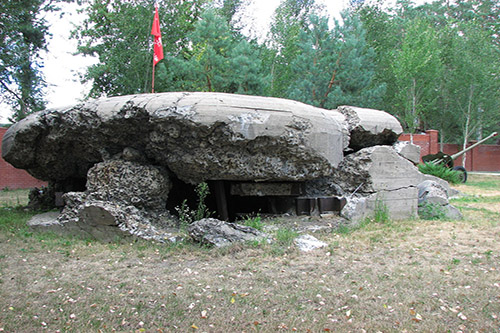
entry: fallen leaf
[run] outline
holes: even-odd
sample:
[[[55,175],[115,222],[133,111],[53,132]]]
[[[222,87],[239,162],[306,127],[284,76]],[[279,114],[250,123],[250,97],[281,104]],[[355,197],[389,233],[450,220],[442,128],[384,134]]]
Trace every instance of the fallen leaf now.
[[[467,318],[464,314],[460,312],[457,316],[462,320],[467,320]]]
[[[230,302],[232,303],[230,304],[234,304],[235,303],[235,299],[236,298],[232,297]]]
[[[202,311],[201,312],[201,318],[206,319],[207,317],[207,312],[208,311],[204,310]]]
[[[193,325],[192,323],[191,328],[196,330],[197,329],[199,328],[194,324]]]

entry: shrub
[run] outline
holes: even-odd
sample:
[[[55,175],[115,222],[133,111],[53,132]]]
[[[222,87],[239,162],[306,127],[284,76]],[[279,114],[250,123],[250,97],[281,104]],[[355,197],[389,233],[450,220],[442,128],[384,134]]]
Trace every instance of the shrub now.
[[[462,178],[459,172],[451,169],[445,166],[440,164],[428,163],[420,164],[418,166],[419,171],[423,173],[435,176],[447,181],[452,184],[457,184],[461,183]]]

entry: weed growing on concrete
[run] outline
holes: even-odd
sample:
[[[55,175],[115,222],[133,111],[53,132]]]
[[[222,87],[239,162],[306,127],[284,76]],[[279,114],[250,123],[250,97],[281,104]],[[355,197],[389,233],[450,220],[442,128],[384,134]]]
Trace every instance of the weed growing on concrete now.
[[[424,203],[419,205],[419,216],[421,219],[430,220],[440,220],[445,218],[446,217],[446,213],[444,210],[443,206],[433,203]]]
[[[198,198],[196,210],[192,210],[189,206],[186,199],[182,202],[180,207],[174,207],[178,214],[181,229],[186,228],[190,224],[201,219],[210,217],[212,215],[205,203],[205,199],[210,193],[208,185],[206,182],[201,182],[203,183],[198,184],[195,190]]]
[[[390,221],[389,212],[388,208],[384,201],[382,199],[378,198],[377,197],[375,204],[374,216],[373,218],[376,223],[386,223]]]
[[[198,184],[196,188],[196,193],[198,197],[198,201],[197,208],[194,215],[194,219],[195,221],[210,217],[211,213],[206,205],[205,200],[206,198],[210,193],[208,185],[206,182],[201,182],[203,183]]]

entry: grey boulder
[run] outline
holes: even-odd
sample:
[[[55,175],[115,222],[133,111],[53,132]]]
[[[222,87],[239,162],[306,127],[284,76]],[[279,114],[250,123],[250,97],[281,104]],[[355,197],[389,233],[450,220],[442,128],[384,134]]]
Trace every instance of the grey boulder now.
[[[418,185],[419,196],[418,199],[419,205],[418,212],[420,217],[428,219],[439,218],[454,220],[458,220],[464,218],[460,211],[449,203],[449,199],[448,192],[445,186],[435,181],[430,180],[426,180]]]
[[[189,234],[194,241],[219,247],[224,247],[236,242],[242,242],[258,240],[259,241],[267,239],[267,235],[254,228],[233,223],[230,223],[212,218],[206,218],[201,220],[196,221],[189,225],[188,230]]]

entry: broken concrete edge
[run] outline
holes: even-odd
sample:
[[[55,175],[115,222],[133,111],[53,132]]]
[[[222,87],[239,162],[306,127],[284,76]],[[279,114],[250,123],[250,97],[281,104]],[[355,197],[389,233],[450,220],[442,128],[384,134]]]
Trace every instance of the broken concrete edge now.
[[[181,233],[172,232],[168,233],[152,232],[152,230],[145,230],[137,229],[133,230],[123,225],[90,225],[84,221],[78,219],[68,220],[62,222],[58,219],[62,213],[52,211],[34,215],[27,223],[28,227],[33,231],[42,232],[51,232],[60,235],[74,237],[84,240],[92,239],[106,243],[127,239],[136,240],[143,239],[151,241],[155,241],[161,243],[175,243],[186,239]]]
[[[417,186],[419,191],[418,195],[419,205],[418,210],[419,216],[425,219],[432,219],[436,218],[440,219],[457,220],[463,219],[463,216],[459,210],[449,203],[449,196],[447,188],[443,184],[431,179],[426,179]]]
[[[217,247],[225,247],[238,242],[271,242],[269,235],[254,228],[236,223],[225,222],[214,218],[205,218],[191,223],[188,227],[188,232],[193,241]]]

